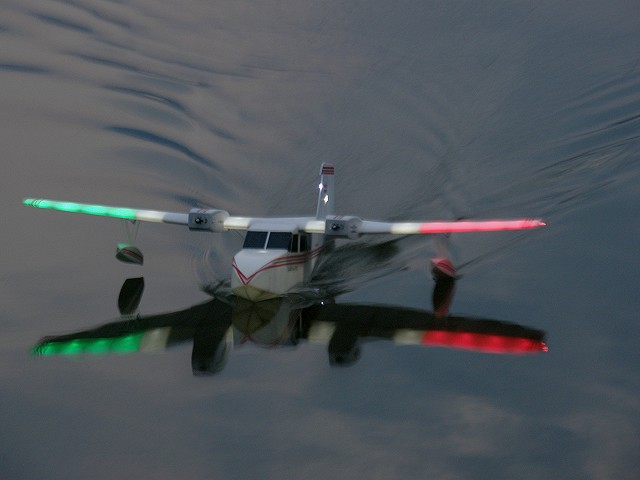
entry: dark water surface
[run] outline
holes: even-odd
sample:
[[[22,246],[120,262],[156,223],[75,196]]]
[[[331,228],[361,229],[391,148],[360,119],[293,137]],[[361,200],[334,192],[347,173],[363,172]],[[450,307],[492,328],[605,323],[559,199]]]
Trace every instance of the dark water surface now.
[[[60,0],[5,0],[0,7],[0,136],[3,154],[0,349],[0,478],[369,478],[535,478],[636,479],[640,470],[639,268],[640,24],[636,2],[481,2],[249,2]],[[303,341],[296,348],[264,349],[250,343],[232,352],[225,370],[214,377],[193,377],[188,343],[162,353],[71,358],[31,356],[30,349],[42,336],[93,328],[118,317],[116,302],[120,286],[127,277],[145,276],[142,314],[181,310],[210,298],[201,288],[229,277],[229,260],[243,240],[235,234],[215,238],[161,225],[144,225],[136,241],[146,254],[144,267],[122,265],[113,259],[114,246],[124,238],[117,220],[32,210],[19,205],[22,197],[42,197],[176,211],[211,205],[239,215],[284,215],[314,213],[318,167],[324,160],[336,164],[338,211],[378,220],[543,216],[550,226],[540,231],[456,236],[451,240],[461,279],[452,312],[513,322],[546,331],[549,353],[523,356],[490,355],[453,349],[399,346],[383,341],[363,344],[361,359],[349,368],[331,368],[325,346]],[[345,248],[331,275],[355,289],[341,301],[375,302],[430,309],[432,284],[426,268],[434,249],[429,240],[411,238],[392,243],[392,256],[375,257],[385,239],[366,239]]]

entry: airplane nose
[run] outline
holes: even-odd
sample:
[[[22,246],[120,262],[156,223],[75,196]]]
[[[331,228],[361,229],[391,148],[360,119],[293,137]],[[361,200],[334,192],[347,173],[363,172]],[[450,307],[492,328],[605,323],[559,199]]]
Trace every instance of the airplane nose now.
[[[241,251],[236,254],[233,260],[232,266],[238,277],[245,285],[250,283],[254,279],[263,272],[270,270],[280,264],[280,259],[285,251],[273,250],[275,251],[265,250],[251,250],[247,249]]]
[[[232,267],[238,279],[244,285],[248,285],[258,273],[261,267],[254,262],[249,261],[241,255],[236,255],[233,260]]]
[[[235,274],[235,278],[239,280],[241,284],[245,285],[249,283],[251,278],[251,274],[247,273],[244,273],[242,269],[238,264],[238,263],[234,257],[232,264],[232,267]]]
[[[283,251],[246,250],[237,253],[232,264],[234,273],[232,276],[231,286],[234,293],[244,298],[254,301],[264,300],[278,295],[282,287],[277,280],[278,276],[276,272],[280,263],[279,259],[282,257]]]

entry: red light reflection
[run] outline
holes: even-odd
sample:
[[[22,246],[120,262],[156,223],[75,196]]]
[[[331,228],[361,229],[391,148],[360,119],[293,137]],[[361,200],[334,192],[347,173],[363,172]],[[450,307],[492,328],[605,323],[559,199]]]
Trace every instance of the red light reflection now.
[[[463,332],[456,332],[437,330],[427,330],[422,338],[422,344],[426,346],[442,346],[458,348],[488,353],[507,354],[521,354],[543,352],[548,352],[548,347],[543,341],[520,337],[503,336],[494,334]]]

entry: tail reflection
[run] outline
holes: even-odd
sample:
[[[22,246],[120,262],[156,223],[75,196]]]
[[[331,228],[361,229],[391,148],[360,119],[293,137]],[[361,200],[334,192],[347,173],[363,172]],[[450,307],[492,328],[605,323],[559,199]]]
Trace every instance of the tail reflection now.
[[[340,304],[330,299],[311,299],[303,306],[284,297],[255,303],[230,295],[215,297],[210,301],[176,312],[140,317],[137,310],[144,287],[143,278],[126,279],[117,300],[122,319],[96,328],[66,335],[45,337],[32,349],[35,355],[76,355],[83,354],[102,355],[163,350],[192,340],[192,370],[194,375],[211,375],[223,371],[233,347],[239,347],[248,342],[266,347],[294,346],[303,341],[327,345],[330,364],[334,366],[350,366],[359,360],[364,342],[383,339],[402,345],[442,346],[488,353],[523,354],[547,351],[544,331],[501,321],[448,315],[456,281],[454,267],[443,258],[433,260],[434,287],[433,298],[433,312],[392,306]]]

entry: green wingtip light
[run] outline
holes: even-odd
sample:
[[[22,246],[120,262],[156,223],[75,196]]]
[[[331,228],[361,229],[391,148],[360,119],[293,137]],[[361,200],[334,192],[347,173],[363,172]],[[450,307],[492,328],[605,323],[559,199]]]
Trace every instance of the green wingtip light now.
[[[132,220],[136,220],[136,210],[128,208],[104,206],[105,205],[85,204],[72,202],[58,201],[43,199],[29,199],[23,199],[23,205],[44,209],[48,209],[76,213],[81,213],[91,215],[111,217]]]

